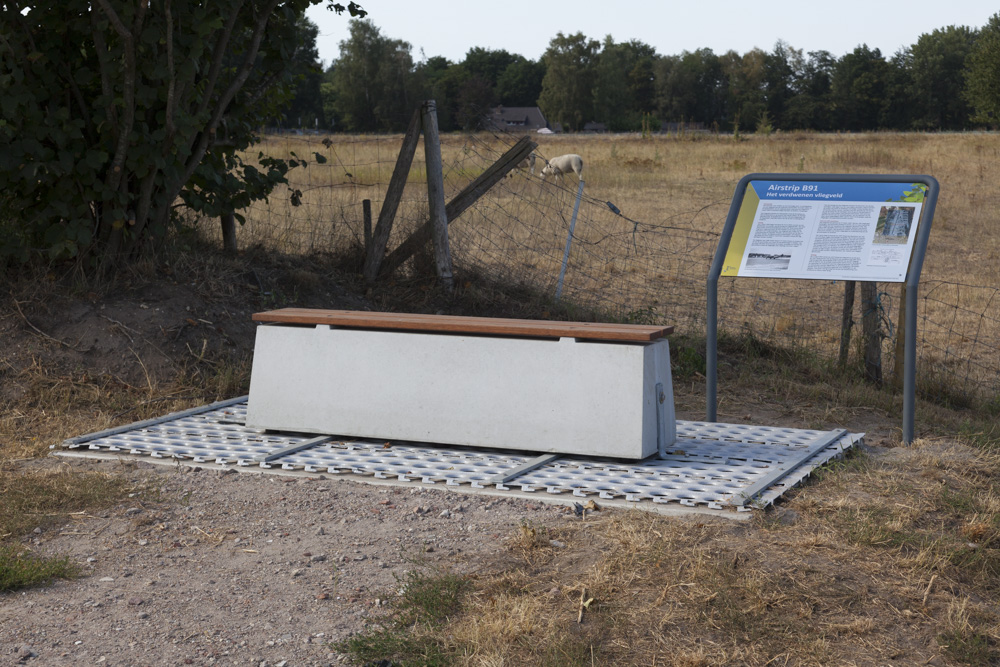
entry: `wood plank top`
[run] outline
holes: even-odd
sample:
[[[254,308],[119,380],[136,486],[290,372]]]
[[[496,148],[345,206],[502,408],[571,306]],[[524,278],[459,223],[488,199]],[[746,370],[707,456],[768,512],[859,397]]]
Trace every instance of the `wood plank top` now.
[[[252,318],[256,322],[330,326],[411,331],[551,338],[569,337],[582,339],[624,342],[651,342],[672,333],[673,326],[550,321],[461,316],[292,308],[255,313]]]

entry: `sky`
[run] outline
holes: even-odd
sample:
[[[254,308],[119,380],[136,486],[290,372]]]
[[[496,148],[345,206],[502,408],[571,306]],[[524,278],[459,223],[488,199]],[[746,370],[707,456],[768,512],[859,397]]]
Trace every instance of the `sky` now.
[[[410,42],[415,63],[437,55],[459,63],[471,47],[502,50],[537,61],[559,31],[566,35],[579,33],[601,42],[609,34],[616,43],[637,40],[654,47],[659,55],[674,55],[707,47],[719,55],[733,49],[741,55],[757,47],[770,52],[779,39],[806,53],[825,49],[838,58],[862,44],[879,49],[886,58],[915,43],[921,34],[952,25],[982,28],[1000,8],[995,0],[911,0],[902,3],[883,0],[841,0],[827,3],[783,0],[689,0],[680,3],[669,0],[592,0],[501,2],[482,2],[430,0],[360,0],[360,4],[384,37]],[[326,66],[339,56],[339,43],[347,38],[349,16],[326,10],[326,0],[307,11],[308,17],[319,26],[318,51]]]

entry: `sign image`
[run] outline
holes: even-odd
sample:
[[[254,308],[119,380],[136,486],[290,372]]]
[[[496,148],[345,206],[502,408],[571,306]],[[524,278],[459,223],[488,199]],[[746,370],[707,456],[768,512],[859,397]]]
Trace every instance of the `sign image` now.
[[[924,183],[753,180],[748,183],[721,272],[723,276],[763,277],[904,282],[927,187]]]

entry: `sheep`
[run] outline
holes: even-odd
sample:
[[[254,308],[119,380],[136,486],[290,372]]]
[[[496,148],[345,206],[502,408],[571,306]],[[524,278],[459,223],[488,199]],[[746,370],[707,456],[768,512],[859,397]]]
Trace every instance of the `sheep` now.
[[[531,176],[534,176],[535,172],[535,168],[536,154],[532,152],[527,155],[515,168],[519,170],[528,170]],[[512,170],[507,172],[506,177],[513,177],[516,173]]]
[[[576,154],[567,154],[546,161],[546,165],[541,172],[541,177],[544,181],[549,175],[553,175],[556,182],[561,179],[562,175],[571,172],[575,172],[581,182],[582,180],[583,161],[581,156]]]

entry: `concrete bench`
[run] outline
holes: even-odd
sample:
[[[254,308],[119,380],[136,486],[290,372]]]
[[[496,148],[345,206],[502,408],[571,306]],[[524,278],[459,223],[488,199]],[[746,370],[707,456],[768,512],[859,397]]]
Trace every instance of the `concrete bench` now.
[[[619,458],[642,459],[661,452],[674,443],[676,431],[667,336],[673,327],[288,308],[253,315],[258,326],[247,412],[247,426],[262,429]]]

